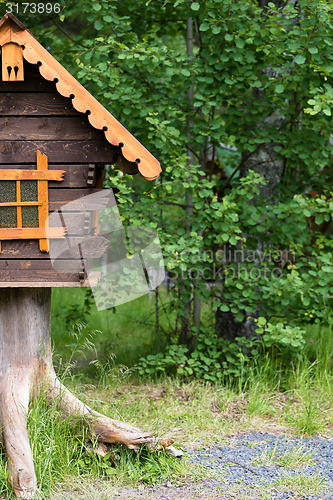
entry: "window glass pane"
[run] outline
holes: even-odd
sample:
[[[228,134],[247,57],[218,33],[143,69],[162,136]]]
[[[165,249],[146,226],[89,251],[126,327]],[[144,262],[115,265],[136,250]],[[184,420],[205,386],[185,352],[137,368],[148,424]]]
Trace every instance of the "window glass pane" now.
[[[38,196],[37,181],[21,181],[20,186],[21,184],[21,200],[22,202],[27,201],[27,202],[38,201]]]
[[[27,201],[28,202],[38,201],[38,194],[37,181],[21,181],[20,186],[21,184],[21,201],[23,202]],[[38,227],[38,207],[30,206],[28,207],[22,207],[22,228],[29,227]]]
[[[33,227],[37,227],[39,226],[38,219],[38,207],[36,206],[31,206],[27,207],[22,207],[22,227],[25,228]]]
[[[15,228],[17,225],[17,211],[16,207],[0,207],[0,228]],[[0,181],[0,203],[12,202],[16,202],[16,181]]]
[[[17,227],[17,211],[16,207],[0,207],[0,228],[13,228]]]
[[[17,201],[16,196],[16,181],[0,181],[0,201],[1,203],[10,202],[15,202]]]

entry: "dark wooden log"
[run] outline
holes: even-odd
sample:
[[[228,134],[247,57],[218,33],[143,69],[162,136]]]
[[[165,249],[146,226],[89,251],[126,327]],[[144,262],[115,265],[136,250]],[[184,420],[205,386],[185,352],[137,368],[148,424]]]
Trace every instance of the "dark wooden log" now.
[[[67,230],[67,236],[83,236],[88,233],[88,232],[91,227],[93,219],[93,214],[88,212],[86,213],[72,213],[66,212],[65,218],[65,222]],[[61,220],[52,227],[62,227]]]
[[[0,93],[7,93],[5,92],[15,93],[38,92],[53,93],[57,92],[56,86],[54,82],[48,81],[41,76],[38,70],[38,75],[24,75],[24,81],[14,82],[1,82]]]
[[[39,248],[39,242],[31,240],[13,240],[11,241],[1,241],[1,247],[0,260],[7,259],[31,259],[35,258],[42,259],[49,259],[49,254],[45,252],[41,252]]]
[[[64,273],[53,270],[46,270],[34,269],[32,270],[14,270],[6,271],[0,270],[0,282],[50,282],[80,282],[79,273]]]
[[[42,116],[46,115],[71,116],[83,116],[72,105],[70,98],[66,98],[57,93],[23,93],[18,92],[14,93],[4,93],[0,93],[0,116],[12,116],[29,115]]]
[[[117,148],[105,141],[18,141],[6,141],[4,140],[0,142],[0,164],[12,164],[16,163],[21,165],[26,163],[30,164],[36,162],[36,155],[38,150],[42,153],[47,155],[49,162],[56,163],[112,163],[116,160]]]
[[[92,224],[93,216],[90,212],[84,213],[78,213],[74,212],[72,213],[66,213],[65,220],[67,231],[67,236],[82,236],[88,233],[90,228]],[[63,227],[60,221],[52,227]],[[2,254],[0,254],[1,259]]]
[[[7,259],[5,260],[0,260],[0,272],[7,272],[26,273],[30,274],[36,271],[48,271],[55,272],[50,259],[31,259],[29,260]],[[78,259],[74,260],[59,259],[58,264],[60,269],[60,265],[63,273],[73,273],[73,271],[77,270],[78,264],[80,257]]]
[[[4,116],[0,117],[0,139],[5,140],[34,140],[40,141],[49,140],[55,141],[64,140],[86,140],[105,141],[105,136],[103,131],[99,131],[92,127],[89,122],[87,116],[82,114],[80,117],[52,117],[48,116],[40,117],[16,116]]]
[[[26,260],[36,259],[39,260],[50,260],[50,254],[45,252],[41,252],[39,248],[39,244],[37,240],[12,240],[10,241],[2,241],[1,244],[0,262],[8,260],[12,260],[26,262]],[[75,247],[75,245],[82,241],[81,239],[75,240],[75,236],[71,238],[71,245]],[[69,254],[65,257],[68,258]]]
[[[60,259],[76,259],[76,261],[80,260],[81,255],[85,258],[99,258],[105,253],[109,246],[109,241],[102,236],[98,235],[96,236],[88,236],[82,241],[75,242],[75,238],[67,239],[68,243],[68,247],[57,257]]]

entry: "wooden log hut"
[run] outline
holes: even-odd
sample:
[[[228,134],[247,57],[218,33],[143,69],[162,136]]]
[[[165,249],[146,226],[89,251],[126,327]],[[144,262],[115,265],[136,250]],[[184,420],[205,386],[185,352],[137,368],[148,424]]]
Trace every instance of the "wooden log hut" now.
[[[18,286],[85,286],[78,273],[60,273],[52,268],[45,225],[49,213],[74,200],[95,192],[102,187],[104,177],[105,165],[116,163],[124,173],[133,174],[140,173],[145,179],[154,180],[161,171],[159,162],[44,48],[38,42],[24,25],[11,14],[6,14],[0,22],[0,37],[2,76],[0,102],[0,287]],[[62,238],[66,235],[75,237],[75,228],[86,227],[90,234],[94,234],[98,226],[96,214],[90,212],[90,220],[81,221],[88,216],[81,212],[73,212],[70,228],[48,228],[47,234],[48,238]],[[69,261],[68,270],[72,267]]]
[[[49,255],[49,238],[65,238],[69,230],[65,227],[46,227],[49,213],[72,201],[101,189],[106,164],[116,163],[124,173],[133,174],[139,173],[148,181],[157,178],[161,170],[159,162],[42,46],[19,20],[7,13],[0,22],[0,37],[2,80],[0,86],[0,354],[0,420],[1,432],[8,460],[9,479],[17,497],[28,498],[34,495],[37,483],[26,424],[26,416],[30,399],[46,389],[50,402],[55,397],[60,400],[64,415],[77,415],[88,426],[93,438],[102,443],[121,443],[136,450],[143,442],[153,447],[157,443],[150,433],[143,433],[138,428],[103,416],[82,403],[59,382],[53,369],[50,336],[50,308],[51,286],[87,286],[79,273],[70,272],[71,266],[69,261],[68,272],[58,272],[52,267]],[[88,227],[91,235],[98,233],[97,213],[89,213],[84,225],[80,219],[88,215],[78,211],[72,213],[71,236],[75,235],[75,227]],[[171,452],[170,442],[159,442]]]

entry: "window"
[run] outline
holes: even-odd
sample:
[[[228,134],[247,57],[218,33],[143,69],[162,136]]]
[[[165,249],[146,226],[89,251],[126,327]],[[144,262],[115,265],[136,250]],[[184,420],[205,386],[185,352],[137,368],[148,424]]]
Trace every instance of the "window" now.
[[[49,171],[47,156],[37,151],[37,170],[0,169],[0,245],[2,240],[27,239],[39,239],[39,246],[41,251],[48,252],[49,246],[47,238],[62,238],[65,234],[65,228],[47,228],[47,219],[49,214],[48,193],[48,181],[61,181],[63,177],[64,171],[57,170]]]

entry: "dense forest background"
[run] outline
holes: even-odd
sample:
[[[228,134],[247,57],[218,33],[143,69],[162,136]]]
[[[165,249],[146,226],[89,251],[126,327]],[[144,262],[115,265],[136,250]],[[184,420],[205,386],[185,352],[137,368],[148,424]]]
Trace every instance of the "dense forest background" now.
[[[285,362],[298,355],[305,341],[304,328],[312,324],[332,325],[333,267],[332,249],[333,177],[332,161],[333,49],[333,6],[329,0],[240,0],[236,2],[225,0],[188,1],[184,0],[127,0],[59,1],[60,13],[24,13],[13,4],[13,12],[68,70],[161,162],[163,173],[154,183],[123,174],[114,166],[109,166],[107,185],[118,189],[119,209],[125,225],[149,225],[157,229],[162,244],[170,294],[162,305],[156,292],[157,312],[168,315],[167,326],[160,324],[157,313],[157,327],[165,352],[150,356],[141,362],[141,371],[176,369],[179,373],[202,376],[214,382],[226,374],[237,375],[248,358],[264,350],[277,353]]]

